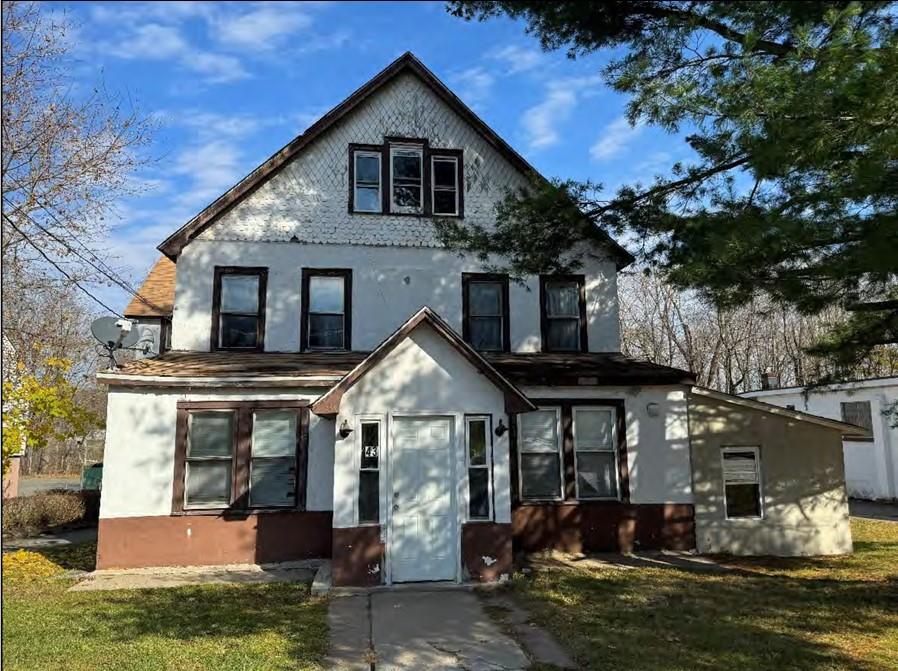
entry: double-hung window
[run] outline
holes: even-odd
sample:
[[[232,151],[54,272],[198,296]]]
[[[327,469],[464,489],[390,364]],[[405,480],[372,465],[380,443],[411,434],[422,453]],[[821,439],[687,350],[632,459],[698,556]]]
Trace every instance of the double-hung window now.
[[[573,439],[575,456],[576,490],[578,499],[617,499],[619,495],[618,472],[616,446],[615,407],[581,406],[573,408]]]
[[[522,500],[560,500],[563,496],[561,434],[561,407],[544,407],[534,411],[520,414],[518,437],[519,449],[520,491]]]
[[[380,496],[379,477],[381,435],[381,422],[377,420],[363,420],[360,424],[360,459],[358,505],[358,516],[360,524],[370,524],[379,522]]]
[[[232,479],[235,448],[235,432],[236,420],[234,411],[221,410],[191,413],[188,418],[185,475],[185,498],[184,503],[185,507],[194,509],[227,507],[232,501]]]
[[[725,509],[727,519],[742,518],[762,518],[761,480],[760,463],[760,450],[756,447],[724,447],[721,453],[724,487]]]
[[[501,352],[510,350],[508,295],[508,277],[504,275],[465,273],[463,277],[463,338],[478,351],[489,352]]]
[[[483,416],[472,416],[465,419],[469,499],[469,507],[468,516],[470,520],[487,520],[491,519],[490,444],[489,417]]]
[[[178,421],[176,451],[176,474],[173,507],[174,511],[276,508],[296,508],[304,505],[302,479],[305,430],[308,412],[303,403],[286,401],[252,401],[192,402],[178,402]]]
[[[250,507],[292,507],[296,504],[297,442],[299,434],[297,427],[298,414],[293,409],[266,409],[254,411],[253,418],[250,463],[249,501]]]
[[[381,177],[382,172],[381,167],[382,153],[378,150],[353,150],[353,178],[352,211],[362,213],[382,213],[382,206]]]
[[[431,160],[432,189],[431,198],[433,214],[439,216],[459,216],[461,209],[460,196],[461,192],[459,183],[460,179],[459,156],[450,156],[432,155]]]
[[[586,308],[583,276],[542,276],[541,281],[541,319],[543,351],[587,351],[586,340]]]
[[[264,341],[266,284],[267,280],[267,268],[247,267],[216,267],[214,275],[212,345],[212,350],[262,350]]]
[[[315,269],[305,268],[302,272],[302,317],[301,321],[303,350],[347,350],[351,348],[351,269]]]
[[[398,213],[424,213],[424,147],[412,145],[390,145],[391,203],[391,212]]]

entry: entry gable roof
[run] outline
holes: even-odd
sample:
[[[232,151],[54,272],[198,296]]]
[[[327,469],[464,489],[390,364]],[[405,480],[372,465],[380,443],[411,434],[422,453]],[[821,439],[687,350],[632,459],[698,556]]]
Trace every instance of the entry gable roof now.
[[[410,52],[406,52],[319,119],[303,133],[295,138],[208,206],[160,244],[157,249],[174,261],[185,246],[225,213],[267,181],[303,149],[346,116],[388,83],[406,71],[414,74],[435,92],[447,105],[467,122],[498,152],[525,175],[545,180],[543,176],[465,104],[416,57]],[[593,226],[595,241],[607,247],[620,269],[634,262],[634,257],[603,230]]]
[[[420,325],[427,324],[440,336],[444,339],[473,366],[504,393],[506,412],[510,414],[536,410],[536,406],[516,387],[497,371],[492,365],[467,343],[443,320],[433,310],[425,306],[409,319],[334,386],[311,405],[311,411],[320,416],[334,416],[338,414],[342,397],[351,387],[376,366]]]

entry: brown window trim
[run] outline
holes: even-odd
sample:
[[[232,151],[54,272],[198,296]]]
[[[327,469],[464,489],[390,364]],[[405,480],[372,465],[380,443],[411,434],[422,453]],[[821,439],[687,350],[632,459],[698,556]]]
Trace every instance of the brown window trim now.
[[[540,275],[540,298],[541,352],[569,352],[573,351],[588,352],[588,340],[586,306],[585,276],[581,274],[557,274],[553,275]],[[554,281],[576,282],[579,287],[579,315],[580,325],[579,350],[553,350],[548,345],[548,319],[546,307],[547,293],[546,284]]]
[[[214,272],[212,322],[210,345],[211,351],[264,351],[265,323],[268,268],[264,267],[215,266]],[[219,344],[221,307],[221,278],[226,275],[259,276],[258,316],[257,323],[257,343],[255,347],[248,348],[242,347],[222,347]]]
[[[349,186],[348,211],[350,214],[355,213],[354,201],[355,191],[355,153],[359,151],[375,153],[379,153],[381,158],[380,164],[381,166],[381,182],[380,186],[381,196],[381,212],[373,212],[361,211],[360,214],[379,215],[384,213],[384,201],[383,196],[385,189],[384,174],[385,176],[384,164],[383,145],[349,143]]]
[[[536,505],[541,506],[566,505],[577,504],[581,505],[614,503],[611,499],[577,499],[576,492],[575,455],[573,437],[573,408],[583,406],[609,406],[615,408],[615,418],[617,433],[619,496],[618,503],[629,503],[630,498],[629,483],[629,475],[626,440],[625,401],[621,399],[572,398],[529,399],[536,405],[542,407],[557,407],[561,408],[562,443],[563,499],[555,501],[542,499],[538,500],[522,499],[520,494],[519,469],[519,449],[517,431],[517,420],[510,422],[512,497],[512,503],[516,506]]]
[[[301,351],[351,351],[352,303],[352,269],[322,268],[303,267],[301,273],[301,308],[300,325]],[[309,311],[309,290],[310,278],[315,276],[340,277],[344,278],[344,344],[342,348],[325,349],[321,348],[309,348],[308,341]]]
[[[502,323],[503,333],[501,350],[483,350],[490,352],[502,352],[507,353],[511,351],[510,342],[510,318],[509,295],[509,278],[507,274],[495,273],[462,273],[462,332],[463,340],[470,344],[470,327],[469,322],[470,314],[468,289],[470,284],[474,282],[499,282],[502,286],[502,296],[503,306]]]
[[[376,216],[404,216],[417,217],[434,216],[464,219],[464,151],[460,149],[436,148],[430,146],[428,139],[396,136],[385,136],[382,144],[349,143],[348,148],[348,212]],[[423,198],[421,213],[392,211],[392,194],[390,152],[391,145],[399,144],[422,146]],[[381,212],[356,212],[354,206],[354,155],[356,151],[381,152]],[[434,215],[432,205],[432,187],[431,166],[433,157],[446,157],[457,158],[458,211],[458,215]]]
[[[309,418],[308,401],[183,401],[177,403],[176,436],[172,509],[172,515],[200,515],[243,516],[274,512],[305,510],[306,504]],[[224,508],[185,509],[185,484],[188,430],[188,419],[190,411],[227,410],[234,412],[234,433],[235,447],[232,462],[231,504]],[[270,507],[249,507],[249,467],[251,456],[252,412],[259,409],[296,409],[298,413],[296,459],[296,506]]]

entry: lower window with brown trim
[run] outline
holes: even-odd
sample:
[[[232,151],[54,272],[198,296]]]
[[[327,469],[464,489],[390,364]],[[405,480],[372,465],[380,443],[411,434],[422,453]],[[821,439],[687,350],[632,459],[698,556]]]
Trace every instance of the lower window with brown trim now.
[[[308,427],[308,409],[305,401],[210,401],[206,402],[179,402],[178,407],[173,502],[173,513],[218,513],[228,511],[256,512],[262,510],[303,510],[305,505],[305,493]]]

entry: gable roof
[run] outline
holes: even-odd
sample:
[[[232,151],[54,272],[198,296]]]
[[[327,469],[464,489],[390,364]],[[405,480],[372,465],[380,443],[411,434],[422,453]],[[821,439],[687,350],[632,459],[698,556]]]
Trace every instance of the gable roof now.
[[[176,266],[172,260],[162,255],[155,263],[141,285],[136,295],[131,299],[124,312],[125,317],[172,317],[175,290]]]
[[[401,73],[409,72],[415,75],[433,90],[439,98],[464,119],[498,152],[525,175],[545,180],[543,176],[465,104],[416,57],[410,52],[406,52],[319,119],[304,132],[274,154],[160,244],[157,248],[170,259],[175,259],[184,247],[235,205],[255,191],[308,145]],[[620,269],[634,261],[634,257],[605,232],[597,227],[593,227],[596,240],[609,248]]]
[[[734,405],[745,407],[778,416],[798,421],[808,422],[839,431],[842,435],[868,435],[868,431],[864,428],[843,422],[796,410],[785,408],[749,398],[737,396],[698,386],[692,386],[691,393]]]
[[[505,394],[505,410],[509,414],[536,410],[536,406],[516,387],[497,371],[493,366],[468,344],[444,321],[433,311],[425,306],[409,319],[325,394],[311,404],[311,409],[315,414],[325,416],[335,416],[339,411],[342,396],[365,375],[379,363],[419,326],[426,323],[472,365]]]

